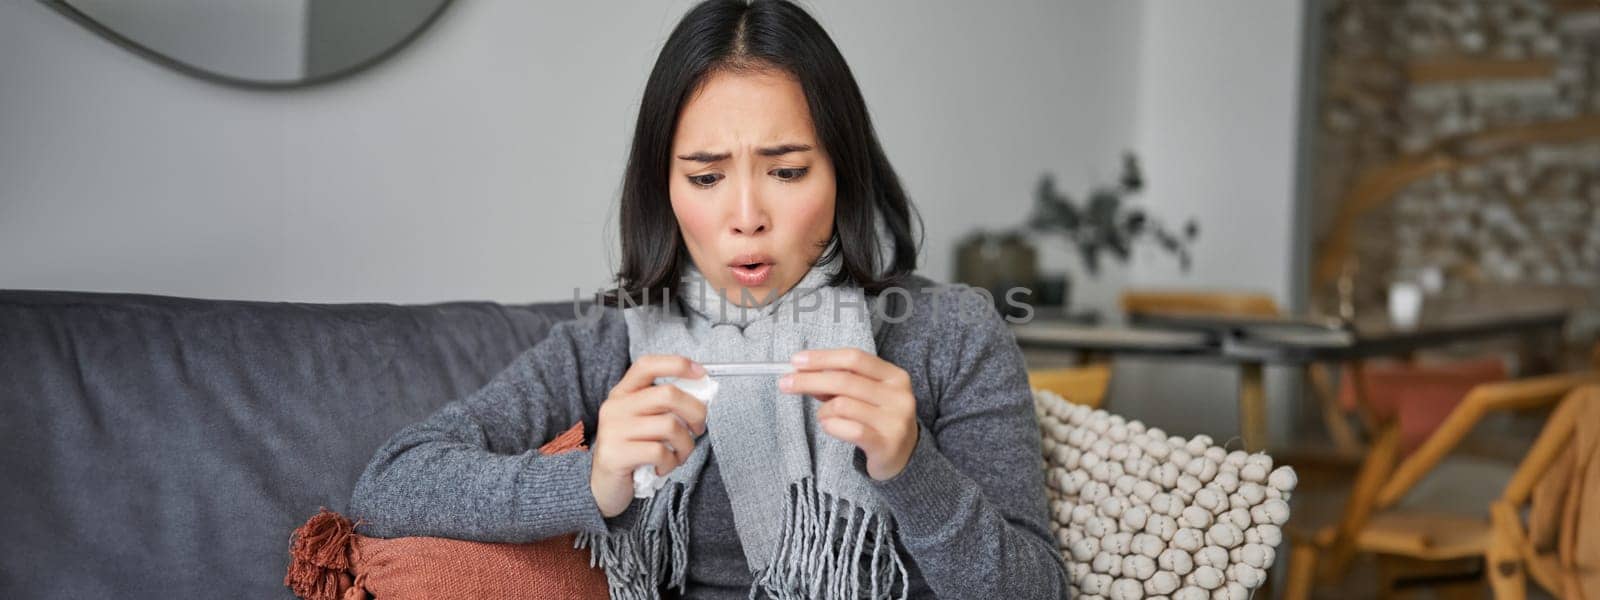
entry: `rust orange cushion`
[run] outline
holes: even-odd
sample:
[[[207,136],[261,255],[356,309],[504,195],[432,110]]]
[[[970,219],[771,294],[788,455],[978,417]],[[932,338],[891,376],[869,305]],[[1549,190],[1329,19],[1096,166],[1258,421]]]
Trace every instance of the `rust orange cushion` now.
[[[1363,370],[1362,381],[1357,383],[1346,368],[1340,388],[1340,403],[1345,410],[1356,410],[1357,402],[1354,385],[1362,385],[1368,407],[1380,420],[1397,419],[1401,428],[1402,446],[1408,451],[1415,448],[1437,429],[1472,388],[1480,384],[1503,380],[1508,376],[1504,362],[1498,358],[1484,358],[1447,363],[1423,365],[1368,363]]]
[[[285,584],[306,600],[360,600],[370,596],[382,600],[432,599],[439,600],[493,598],[538,600],[608,598],[608,587],[603,571],[589,566],[589,551],[574,548],[575,534],[524,544],[485,543],[432,537],[373,538],[357,534],[348,519],[324,510],[295,532],[291,548],[292,560]],[[583,429],[581,421],[539,449],[543,455],[583,449]]]

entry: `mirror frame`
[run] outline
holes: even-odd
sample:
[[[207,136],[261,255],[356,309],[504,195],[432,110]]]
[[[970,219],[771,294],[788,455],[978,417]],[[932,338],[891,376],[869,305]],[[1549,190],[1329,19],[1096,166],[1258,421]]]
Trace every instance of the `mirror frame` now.
[[[41,3],[103,38],[154,63],[195,78],[232,87],[260,90],[285,90],[317,86],[345,78],[366,70],[400,53],[434,25],[457,0],[441,0],[439,6],[410,32],[383,51],[343,69],[307,78],[290,81],[264,81],[239,78],[203,69],[156,51],[119,33],[70,5],[67,0],[37,0]]]

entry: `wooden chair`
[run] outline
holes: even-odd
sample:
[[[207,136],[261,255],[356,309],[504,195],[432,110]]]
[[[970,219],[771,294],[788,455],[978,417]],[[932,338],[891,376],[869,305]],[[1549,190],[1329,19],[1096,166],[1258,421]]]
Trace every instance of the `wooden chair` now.
[[[1120,304],[1124,313],[1130,315],[1176,314],[1274,317],[1283,314],[1273,298],[1267,294],[1251,292],[1178,290],[1127,290],[1121,295]]]
[[[1574,441],[1577,423],[1586,415],[1592,415],[1600,397],[1600,386],[1590,385],[1572,392],[1556,410],[1499,500],[1492,504],[1490,515],[1492,531],[1486,557],[1490,586],[1498,600],[1521,600],[1527,596],[1526,584],[1529,576],[1544,589],[1560,597],[1572,597],[1576,592],[1566,586],[1583,585],[1563,578],[1558,558],[1538,553],[1521,516],[1521,509],[1529,503],[1535,488],[1548,474],[1551,468]],[[1600,535],[1599,530],[1588,535]]]
[[[1356,553],[1369,553],[1432,561],[1489,556],[1495,529],[1487,515],[1467,516],[1423,509],[1402,508],[1395,506],[1449,455],[1484,417],[1495,412],[1533,409],[1550,406],[1582,386],[1600,382],[1600,372],[1562,374],[1486,384],[1475,387],[1437,430],[1410,455],[1402,457],[1399,425],[1391,421],[1381,429],[1358,471],[1339,521],[1308,534],[1291,532],[1292,548],[1285,597],[1292,600],[1308,598],[1314,583],[1342,577]],[[1516,505],[1525,500],[1528,474],[1539,469],[1541,453],[1537,444],[1509,484],[1501,500]],[[1496,484],[1472,480],[1451,487],[1457,489]]]
[[[1054,392],[1070,402],[1094,408],[1102,408],[1111,377],[1111,366],[1105,363],[1092,363],[1084,366],[1034,370],[1028,373],[1030,386],[1034,388]]]

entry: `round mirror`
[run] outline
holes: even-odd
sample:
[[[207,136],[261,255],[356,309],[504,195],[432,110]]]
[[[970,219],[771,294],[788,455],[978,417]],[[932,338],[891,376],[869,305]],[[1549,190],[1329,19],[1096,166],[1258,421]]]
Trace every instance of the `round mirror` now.
[[[92,30],[152,60],[191,75],[227,84],[263,88],[298,87],[337,79],[377,63],[401,49],[434,22],[452,0],[267,0],[40,0]]]

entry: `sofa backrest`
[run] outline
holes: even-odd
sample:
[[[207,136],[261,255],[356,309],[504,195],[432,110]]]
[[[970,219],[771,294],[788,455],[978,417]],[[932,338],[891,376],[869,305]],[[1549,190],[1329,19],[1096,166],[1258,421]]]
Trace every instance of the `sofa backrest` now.
[[[0,522],[0,598],[75,598],[292,597],[283,585],[290,531],[322,507],[344,512],[356,479],[374,452],[392,433],[479,387],[573,312],[568,302],[514,306],[470,302],[423,305],[346,304],[334,305],[201,300],[140,295],[0,290]]]

